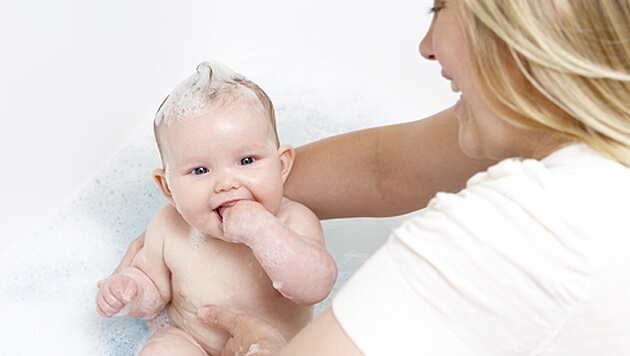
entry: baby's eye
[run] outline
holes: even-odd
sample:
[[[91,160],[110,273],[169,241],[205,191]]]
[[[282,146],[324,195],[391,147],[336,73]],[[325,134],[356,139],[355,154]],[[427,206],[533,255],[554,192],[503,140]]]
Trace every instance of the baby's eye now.
[[[253,163],[254,163],[255,159],[252,157],[244,157],[246,158],[242,158],[239,163],[241,165],[249,165]]]
[[[205,167],[199,167],[195,168],[190,172],[194,175],[202,175],[207,173],[210,171]]]

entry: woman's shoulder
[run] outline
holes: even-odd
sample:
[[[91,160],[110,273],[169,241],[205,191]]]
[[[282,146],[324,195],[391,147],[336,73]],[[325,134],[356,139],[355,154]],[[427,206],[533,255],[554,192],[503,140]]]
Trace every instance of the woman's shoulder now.
[[[630,199],[630,168],[608,159],[584,145],[573,145],[560,149],[542,160],[524,159],[507,159],[472,177],[464,190],[456,194],[440,193],[429,203],[426,215],[432,215],[434,219],[447,219],[474,231],[489,233],[496,231],[510,232],[511,236],[525,235],[578,236],[582,238],[591,238],[601,235],[629,235],[630,231],[623,221],[628,209],[623,209]]]
[[[444,321],[460,335],[470,335],[469,331],[479,325],[488,325],[489,329],[511,331],[524,337],[513,342],[532,348],[544,345],[565,328],[565,322],[576,318],[574,312],[598,296],[594,295],[602,282],[630,269],[618,267],[628,264],[623,257],[630,248],[630,226],[626,223],[627,203],[630,196],[628,185],[628,168],[605,158],[587,147],[569,146],[540,161],[511,159],[500,162],[469,182],[468,187],[457,194],[439,194],[424,211],[419,212],[393,233],[387,248],[394,253],[397,264],[425,266],[406,278],[421,294],[435,296],[434,305],[447,294],[435,295],[430,291],[456,289],[453,299],[461,301],[458,309],[452,302],[450,308],[459,310],[458,315],[444,314]],[[630,288],[616,291],[630,296]],[[462,314],[471,324],[461,323]],[[519,330],[537,330],[523,335]]]
[[[560,149],[541,160],[512,158],[501,161],[469,179],[465,189],[456,194],[438,194],[432,203],[435,206],[442,206],[461,201],[461,206],[480,204],[499,207],[505,205],[509,206],[514,204],[528,210],[542,211],[546,214],[552,214],[545,208],[554,205],[557,209],[554,214],[566,213],[569,217],[579,215],[571,208],[578,205],[587,211],[597,208],[611,209],[630,198],[630,168],[607,158],[583,144],[575,144]]]
[[[561,148],[553,152],[541,160],[531,159],[512,158],[503,160],[490,167],[486,171],[478,173],[469,180],[467,186],[486,183],[498,180],[521,177],[526,180],[538,183],[544,183],[544,177],[554,177],[561,179],[581,178],[586,179],[601,179],[623,177],[630,177],[630,168],[608,158],[585,144],[573,144]]]
[[[445,251],[444,256],[453,256],[455,251],[465,251],[466,256],[480,256],[480,262],[494,259],[496,263],[484,264],[490,268],[506,271],[508,266],[517,267],[531,276],[548,277],[551,270],[567,276],[555,280],[579,280],[606,261],[616,250],[629,248],[630,225],[626,223],[627,207],[630,196],[628,169],[604,158],[583,147],[569,147],[540,161],[511,159],[503,161],[472,178],[465,189],[456,194],[440,193],[430,202],[427,208],[413,216],[393,234],[392,238],[417,251]]]

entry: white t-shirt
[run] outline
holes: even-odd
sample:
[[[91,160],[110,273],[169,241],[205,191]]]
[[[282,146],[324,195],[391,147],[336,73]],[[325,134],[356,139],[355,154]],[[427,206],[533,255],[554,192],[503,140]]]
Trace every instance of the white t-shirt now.
[[[439,193],[424,210],[420,211],[392,233],[387,243],[369,259],[348,282],[333,301],[333,312],[345,331],[366,355],[630,355],[630,168],[604,158],[585,145],[571,145],[555,152],[541,161],[533,160],[508,159],[471,178],[465,189],[456,194]]]

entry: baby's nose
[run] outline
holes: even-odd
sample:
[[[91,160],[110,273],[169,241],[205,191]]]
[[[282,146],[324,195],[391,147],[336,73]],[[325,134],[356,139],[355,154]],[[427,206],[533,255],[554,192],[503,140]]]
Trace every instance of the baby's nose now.
[[[234,189],[238,189],[240,186],[240,182],[236,174],[231,171],[227,170],[217,174],[215,181],[214,191],[218,193],[218,192],[227,191]]]

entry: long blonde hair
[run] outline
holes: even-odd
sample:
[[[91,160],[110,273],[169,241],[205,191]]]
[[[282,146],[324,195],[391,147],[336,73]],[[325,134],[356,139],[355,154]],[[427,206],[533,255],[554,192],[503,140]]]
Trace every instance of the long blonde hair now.
[[[605,155],[630,167],[630,0],[461,0],[464,8],[463,14],[472,45],[473,71],[486,98],[505,119],[523,127],[554,132],[561,142],[583,142]]]

